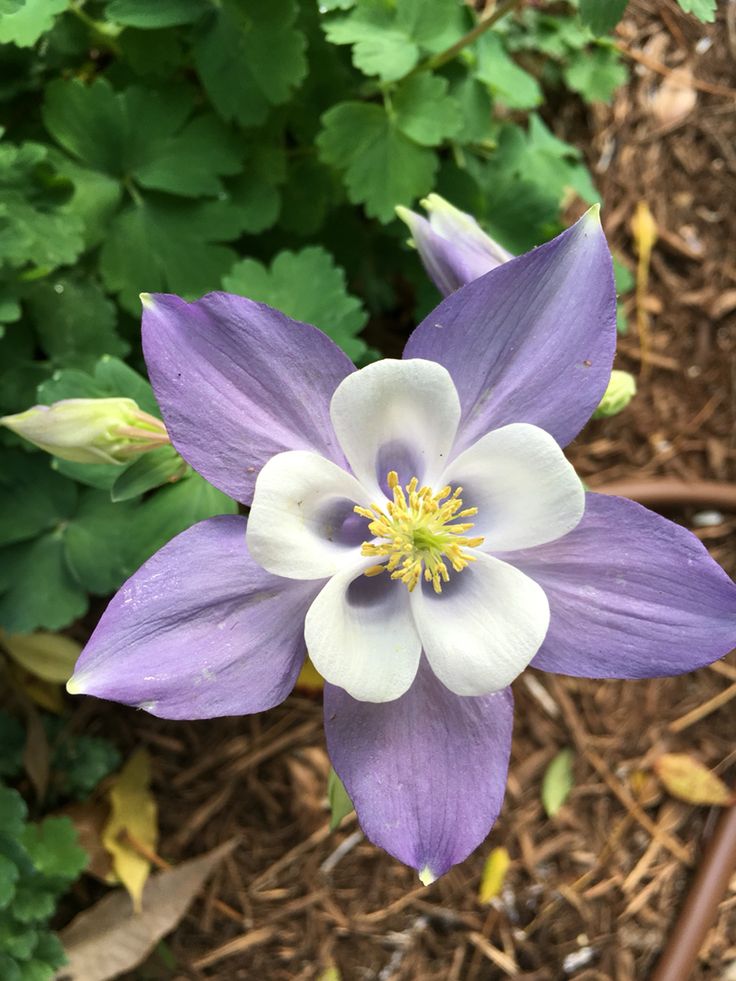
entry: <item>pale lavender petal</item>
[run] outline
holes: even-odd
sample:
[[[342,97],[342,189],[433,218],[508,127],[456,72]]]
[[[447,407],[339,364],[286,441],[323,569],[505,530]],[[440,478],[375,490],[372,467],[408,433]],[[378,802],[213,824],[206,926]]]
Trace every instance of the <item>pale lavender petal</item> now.
[[[334,766],[354,804],[365,835],[396,858],[417,870],[425,881],[436,878],[469,855],[484,839],[499,814],[504,795],[513,723],[513,702],[510,689],[481,697],[454,695],[438,681],[424,658],[411,690],[395,701],[379,704],[356,701],[340,688],[325,685],[325,725],[328,750]]]
[[[281,579],[262,570],[249,556],[245,543],[246,518],[237,516],[220,516],[200,522],[172,540],[142,566],[122,587],[110,603],[80,657],[69,690],[140,707],[157,716],[174,719],[206,718],[262,711],[281,702],[291,690],[306,655],[303,627],[306,611],[322,584]]]
[[[699,540],[687,530],[627,499],[588,493],[585,514],[578,527],[557,541],[524,551],[505,553],[502,557],[540,584],[548,597],[552,616],[545,641],[531,665],[537,668],[577,676],[600,678],[641,678],[680,674],[713,662],[736,646],[736,586],[713,559]]]
[[[341,465],[344,460],[329,419],[329,403],[336,386],[354,369],[351,361],[325,334],[313,327],[296,322],[270,307],[234,295],[216,292],[190,304],[173,295],[159,294],[144,298],[143,346],[151,382],[174,446],[188,462],[208,480],[235,499],[250,504],[256,477],[262,466],[275,453],[294,449],[313,450]]]
[[[592,210],[559,237],[535,250],[503,264],[445,299],[411,335],[403,357],[436,360],[448,369],[459,392],[463,412],[454,453],[468,447],[487,432],[513,422],[533,423],[550,433],[563,446],[578,433],[599,403],[610,377],[616,337],[615,323],[616,301],[611,256],[596,213]]]
[[[458,212],[468,223],[468,228],[439,226],[434,228],[432,223],[422,216],[401,206],[397,212],[410,229],[413,241],[428,275],[443,295],[449,295],[460,287],[476,279],[512,258],[510,254],[486,235],[471,216]]]

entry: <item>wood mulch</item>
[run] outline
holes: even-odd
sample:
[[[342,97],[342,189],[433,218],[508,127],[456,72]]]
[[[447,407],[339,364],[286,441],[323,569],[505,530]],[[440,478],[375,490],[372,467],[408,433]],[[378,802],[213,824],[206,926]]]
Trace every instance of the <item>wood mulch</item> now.
[[[281,707],[259,717],[176,724],[91,702],[84,711],[87,731],[103,731],[124,747],[146,744],[154,756],[162,825],[160,853],[174,863],[238,835],[241,842],[168,943],[178,968],[155,968],[136,977],[271,981],[337,981],[363,981],[491,981],[508,977],[537,981],[631,981],[646,978],[669,932],[717,811],[677,802],[662,792],[651,766],[664,751],[688,751],[733,783],[736,776],[736,656],[684,678],[634,682],[585,681],[528,672],[515,683],[516,725],[507,797],[500,821],[475,854],[431,887],[364,840],[352,815],[335,834],[328,831],[325,797],[326,760],[318,700],[295,694]],[[609,106],[565,109],[553,123],[560,134],[577,140],[587,155],[605,201],[604,222],[616,252],[633,271],[637,267],[630,223],[638,202],[646,201],[659,227],[648,288],[638,307],[649,319],[645,345],[637,332],[637,300],[626,300],[631,328],[619,345],[618,365],[639,376],[640,393],[623,415],[591,424],[570,450],[572,459],[591,488],[631,477],[734,481],[736,400],[736,213],[736,102],[728,90],[735,84],[736,30],[733,21],[703,27],[668,1],[636,0],[619,30],[619,41],[634,63],[633,78]],[[736,978],[736,877],[703,948],[694,980]],[[735,516],[694,504],[669,515],[693,528],[731,573],[736,573]],[[575,784],[569,799],[554,819],[544,817],[539,788],[548,763],[563,746],[573,748]],[[492,847],[506,846],[512,859],[500,898],[487,907],[477,901],[480,875]]]

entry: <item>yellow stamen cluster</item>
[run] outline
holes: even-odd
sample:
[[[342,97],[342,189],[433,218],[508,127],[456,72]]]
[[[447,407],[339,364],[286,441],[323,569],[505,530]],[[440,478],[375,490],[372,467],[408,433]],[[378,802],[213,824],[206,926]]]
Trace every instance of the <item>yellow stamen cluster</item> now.
[[[361,551],[364,556],[389,557],[388,562],[372,566],[365,571],[366,576],[378,575],[385,569],[391,573],[391,578],[405,583],[411,593],[422,576],[431,583],[436,593],[442,593],[442,583],[450,581],[446,560],[457,573],[461,571],[476,558],[463,550],[481,545],[484,537],[468,538],[464,534],[474,526],[472,522],[451,523],[477,514],[477,508],[462,508],[462,487],[445,486],[435,495],[428,486],[419,487],[415,476],[404,489],[400,486],[397,473],[393,471],[388,473],[387,482],[394,499],[386,503],[385,510],[374,504],[368,509],[356,505],[354,512],[370,520],[369,530],[373,536],[383,542],[364,542]]]

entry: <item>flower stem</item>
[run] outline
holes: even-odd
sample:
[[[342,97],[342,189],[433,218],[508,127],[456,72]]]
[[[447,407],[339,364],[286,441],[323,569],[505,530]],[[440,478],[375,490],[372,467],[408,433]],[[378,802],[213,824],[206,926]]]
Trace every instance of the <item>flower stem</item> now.
[[[453,59],[466,47],[472,44],[486,31],[506,15],[522,4],[523,0],[507,0],[487,17],[482,17],[473,28],[447,49],[428,58],[415,67],[406,77],[410,77],[422,71],[437,69]]]

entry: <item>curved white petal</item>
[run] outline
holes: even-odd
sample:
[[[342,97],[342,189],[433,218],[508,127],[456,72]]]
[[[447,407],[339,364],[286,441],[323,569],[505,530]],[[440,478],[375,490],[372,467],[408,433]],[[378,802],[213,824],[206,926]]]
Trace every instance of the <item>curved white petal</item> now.
[[[330,412],[337,438],[356,476],[371,492],[379,490],[390,470],[396,470],[403,485],[416,475],[421,484],[434,482],[444,467],[454,440],[461,413],[459,398],[453,382],[447,370],[435,362],[420,359],[402,360],[384,359],[347,376],[338,386],[332,398]]]
[[[549,624],[549,605],[544,591],[531,579],[512,566],[490,555],[479,553],[476,561],[459,573],[455,573],[438,596],[428,587],[415,589],[411,595],[412,614],[427,657],[434,672],[443,684],[458,695],[485,695],[507,687],[530,662],[542,644]]]
[[[324,587],[313,602],[306,616],[305,635],[307,649],[313,664],[327,681],[345,690],[355,699],[372,702],[388,702],[400,697],[409,689],[417,673],[421,651],[421,644],[411,614],[408,591],[403,584],[390,580],[385,572],[377,576],[367,577],[362,574],[370,562],[364,562],[360,567],[337,573]]]
[[[442,476],[441,483],[463,487],[463,506],[478,508],[478,514],[473,518],[474,526],[469,535],[486,537],[481,549],[488,552],[510,551],[536,546],[558,539],[576,527],[585,512],[585,494],[583,485],[553,437],[543,430],[530,424],[518,423],[490,432],[453,460]]]
[[[335,464],[315,453],[296,450],[277,454],[267,462],[258,475],[246,533],[247,546],[254,560],[271,573],[293,579],[325,579],[349,564],[352,568],[360,559],[360,544],[371,537],[367,529],[368,522],[353,512],[355,503],[367,506],[370,502],[365,491],[354,477]]]

